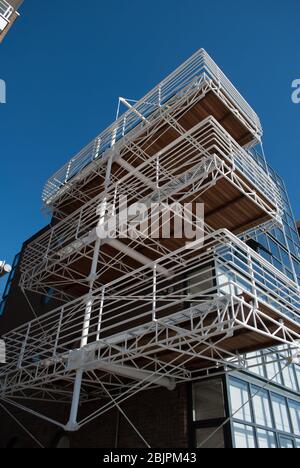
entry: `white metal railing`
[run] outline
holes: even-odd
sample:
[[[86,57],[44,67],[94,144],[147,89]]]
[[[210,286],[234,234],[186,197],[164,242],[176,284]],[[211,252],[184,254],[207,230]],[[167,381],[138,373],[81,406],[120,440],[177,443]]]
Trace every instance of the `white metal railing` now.
[[[222,171],[227,174],[231,171],[237,179],[236,168],[249,183],[249,188],[246,183],[238,185],[238,189],[247,195],[265,211],[275,218],[280,215],[282,204],[280,193],[275,184],[269,176],[244,149],[239,146],[234,140],[213,117],[209,117],[186,134],[185,139],[179,138],[164,151],[159,152],[159,156],[155,155],[150,158],[137,169],[138,177],[135,172],[124,176],[109,188],[108,193],[99,195],[48,231],[28,245],[23,255],[22,264],[22,271],[28,275],[32,275],[35,268],[39,269],[59,260],[57,254],[74,242],[81,240],[96,228],[99,221],[98,208],[104,197],[108,203],[113,203],[116,197],[116,193],[128,196],[128,202],[147,202],[156,195],[161,202],[166,200],[171,196],[203,178],[203,189],[207,190],[207,177],[214,171],[219,172],[219,177],[222,178]],[[149,195],[149,186],[159,187]],[[158,180],[157,169],[158,159],[160,167]]]
[[[101,342],[103,346],[132,339],[145,333],[147,327],[153,325],[153,318],[160,320],[172,319],[173,325],[188,320],[184,312],[194,308],[195,312],[201,314],[205,309],[206,303],[210,308],[216,298],[230,298],[252,304],[250,308],[268,310],[275,324],[289,323],[300,330],[300,287],[228,231],[216,232],[213,237],[206,239],[207,251],[193,252],[183,249],[179,252],[182,259],[180,264],[174,261],[175,252],[157,261],[107,285],[92,293],[59,308],[3,336],[7,349],[7,364],[0,372],[0,377],[11,371],[42,363],[46,366],[54,362],[61,362],[68,359],[69,351],[79,348],[83,338],[88,345]],[[160,272],[162,268],[169,271],[169,278]],[[87,306],[89,310],[89,320],[84,319]]]
[[[225,75],[205,51],[201,49],[174,72],[151,91],[107,129],[98,136],[76,155],[47,181],[42,196],[43,201],[47,206],[52,204],[59,191],[70,181],[94,161],[99,159],[113,145],[134,129],[140,124],[146,125],[141,116],[148,118],[172,98],[178,95],[182,96],[192,88],[196,88],[197,84],[204,77],[204,81],[213,83],[216,88],[227,95],[231,103],[247,121],[258,140],[262,134],[261,124],[257,115]]]
[[[8,21],[15,10],[14,9],[6,0],[0,0],[0,15],[5,19]]]

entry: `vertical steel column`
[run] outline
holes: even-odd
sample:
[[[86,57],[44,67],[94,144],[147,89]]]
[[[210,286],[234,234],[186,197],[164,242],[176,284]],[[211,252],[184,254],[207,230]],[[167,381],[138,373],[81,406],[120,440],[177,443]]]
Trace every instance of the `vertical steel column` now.
[[[74,387],[72,403],[69,422],[68,423],[65,428],[67,432],[73,432],[78,430],[78,425],[77,421],[78,413],[80,398],[82,379],[83,375],[83,371],[84,370],[80,369],[76,371],[76,377]]]
[[[152,319],[155,323],[156,320],[156,316],[157,300],[157,264],[155,264],[153,268],[153,300],[152,315]]]
[[[21,350],[18,363],[18,369],[21,369],[22,367],[23,362],[27,345],[31,328],[31,323],[29,323],[26,334]]]
[[[88,345],[89,331],[93,304],[94,300],[92,295],[94,286],[97,276],[97,269],[99,256],[102,242],[100,238],[96,238],[91,269],[89,277],[89,295],[87,296],[84,320],[83,325],[81,342],[80,346],[82,350]],[[70,419],[66,427],[66,431],[74,431],[78,430],[78,425],[77,420],[81,389],[83,374],[83,369],[78,369],[76,373],[76,377],[74,386]],[[100,215],[100,220],[103,215],[103,220],[104,220],[107,203],[107,193],[111,177],[111,173],[114,153],[112,154],[108,161],[105,183],[105,195],[103,204]],[[101,322],[98,326],[99,334],[101,327]]]
[[[102,326],[102,322],[104,307],[105,292],[105,288],[103,288],[102,293],[101,301],[100,306],[98,322],[97,329],[97,334],[96,341],[99,341],[100,339],[100,335]]]

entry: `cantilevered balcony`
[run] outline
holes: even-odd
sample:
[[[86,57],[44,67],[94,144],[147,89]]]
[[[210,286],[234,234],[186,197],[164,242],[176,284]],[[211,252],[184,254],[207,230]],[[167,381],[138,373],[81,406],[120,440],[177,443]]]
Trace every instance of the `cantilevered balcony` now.
[[[269,175],[258,165],[247,151],[238,145],[228,132],[212,117],[208,117],[189,131],[180,136],[162,151],[143,157],[141,152],[136,152],[134,146],[128,145],[116,160],[111,184],[107,193],[102,193],[54,226],[47,232],[32,242],[25,250],[22,261],[22,286],[26,289],[37,292],[45,293],[49,288],[67,291],[84,294],[87,286],[101,209],[110,203],[113,208],[112,212],[106,216],[106,221],[121,214],[120,208],[115,202],[119,196],[127,196],[128,207],[138,202],[150,205],[158,202],[170,205],[175,202],[182,204],[189,201],[195,208],[197,203],[203,203],[205,208],[205,222],[209,230],[226,228],[237,235],[266,224],[279,224],[281,220],[282,201],[279,191]],[[185,245],[185,239],[175,239],[171,234],[170,239],[158,238],[154,241],[145,237],[131,242],[131,255],[126,255],[127,242],[106,239],[102,244],[98,268],[98,276],[99,286],[141,265],[137,257],[152,261]]]
[[[265,348],[282,343],[297,346],[300,338],[300,321],[299,286],[252,250],[227,230],[217,232],[206,239],[205,246],[193,255],[185,249],[175,252],[120,279],[113,281],[96,291],[53,311],[11,332],[4,337],[8,351],[7,365],[0,371],[0,381],[4,395],[17,390],[19,386],[29,385],[44,379],[60,379],[80,368],[105,373],[129,366],[155,372],[157,364],[182,366],[187,371],[199,370],[213,362],[226,363],[240,354]]]
[[[23,2],[23,0],[10,0],[8,1],[4,0],[0,0],[0,44],[4,38],[15,21],[19,15],[17,9]]]
[[[125,143],[129,141],[149,147],[152,153],[162,149],[178,137],[178,124],[182,130],[188,131],[208,116],[213,116],[230,134],[242,147],[256,144],[260,141],[262,134],[262,128],[258,117],[252,109],[224,74],[204,50],[200,50],[132,107],[128,102],[129,110],[107,129],[75,156],[47,181],[43,193],[43,201],[46,208],[56,211],[64,208],[64,204],[70,205],[71,199],[77,207],[81,199],[84,203],[89,193],[97,195],[97,189],[103,182],[103,161],[112,148],[116,151],[121,151]],[[178,123],[174,126],[174,119]]]

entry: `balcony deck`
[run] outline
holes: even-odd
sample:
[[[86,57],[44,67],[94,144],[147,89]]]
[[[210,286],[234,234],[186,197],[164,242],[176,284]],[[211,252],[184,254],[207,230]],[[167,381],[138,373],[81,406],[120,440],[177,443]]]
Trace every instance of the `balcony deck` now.
[[[46,207],[61,210],[61,206],[77,198],[74,193],[83,192],[82,198],[91,191],[96,195],[95,190],[99,181],[96,175],[107,152],[113,147],[120,148],[127,139],[134,141],[155,135],[156,141],[160,135],[165,140],[167,134],[170,142],[176,137],[176,133],[171,125],[166,122],[165,118],[167,114],[177,117],[180,124],[187,131],[209,116],[214,116],[241,146],[253,145],[259,142],[262,135],[261,125],[259,119],[255,113],[205,51],[201,49],[192,57],[130,109],[106,130],[69,161],[66,165],[47,181],[43,194],[43,201]],[[166,145],[162,145],[157,151]]]
[[[237,144],[234,140],[213,117],[209,117],[165,146],[163,150],[158,152],[151,147],[146,153],[134,151],[135,146],[128,145],[113,166],[112,184],[105,195],[102,193],[63,220],[28,246],[22,258],[23,287],[38,292],[47,291],[47,288],[62,289],[75,297],[86,292],[84,281],[89,275],[96,236],[95,232],[99,221],[99,208],[104,204],[113,204],[117,196],[127,196],[128,207],[137,203],[190,203],[195,212],[197,203],[203,203],[205,208],[205,222],[209,230],[228,229],[237,235],[268,222],[280,223],[281,199],[278,189],[267,173],[255,162],[251,155]],[[126,271],[138,268],[141,264],[127,255],[120,256],[120,252],[109,238],[102,242],[99,271],[105,268],[105,272],[98,275],[98,286],[117,278]],[[175,239],[171,232],[170,238],[165,239],[158,235],[156,241],[146,236],[142,239],[128,241],[120,239],[125,248],[130,244],[131,248],[151,261],[184,246],[186,239]],[[120,214],[120,206],[114,205],[112,211],[116,216]],[[106,222],[114,215],[110,214],[106,217]],[[118,262],[112,262],[117,257]],[[157,171],[159,163],[159,175]]]
[[[153,268],[145,267],[129,275],[126,280],[116,280],[95,292],[57,309],[7,334],[4,338],[7,346],[8,358],[7,365],[0,370],[0,380],[5,391],[9,392],[10,378],[14,380],[14,389],[22,383],[21,374],[26,379],[37,379],[54,376],[57,381],[75,370],[77,359],[80,354],[81,366],[98,371],[111,365],[123,366],[133,362],[140,368],[149,367],[149,359],[170,365],[183,365],[187,371],[199,370],[206,367],[211,361],[230,364],[237,355],[266,348],[281,343],[297,346],[300,338],[300,325],[299,286],[227,231],[219,231],[218,240],[214,237],[206,240],[206,251],[200,249],[195,256],[185,250],[179,252],[182,262],[178,264],[174,252],[153,264]],[[162,269],[169,271],[169,278],[162,273]]]
[[[19,17],[19,14],[11,4],[5,0],[0,0],[0,43],[1,43],[18,17]]]

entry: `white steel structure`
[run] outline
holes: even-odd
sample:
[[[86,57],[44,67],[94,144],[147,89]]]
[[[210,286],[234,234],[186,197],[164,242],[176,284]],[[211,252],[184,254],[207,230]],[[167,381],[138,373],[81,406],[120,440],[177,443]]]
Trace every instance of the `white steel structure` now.
[[[122,99],[129,110],[47,181],[43,194],[44,205],[54,218],[49,230],[30,244],[23,255],[21,286],[23,290],[45,295],[50,292],[60,302],[55,310],[5,335],[8,362],[0,371],[0,396],[3,400],[71,431],[80,429],[92,420],[141,391],[154,386],[162,386],[172,391],[177,384],[195,379],[200,372],[213,366],[224,366],[228,369],[240,369],[246,366],[245,353],[282,343],[299,349],[300,327],[299,286],[252,250],[246,242],[253,229],[268,229],[281,224],[282,204],[280,193],[266,170],[255,161],[252,150],[261,141],[262,131],[258,117],[204,50],[200,50],[196,54],[140,101],[134,104]],[[126,196],[130,203],[163,203],[171,218],[173,203],[204,203],[206,212],[202,241],[187,250],[185,239],[144,236],[125,240],[120,229],[117,237],[100,240],[96,230],[123,210],[117,202],[119,196]],[[69,403],[71,407],[69,421],[52,421],[49,415],[37,413],[17,402],[26,399]],[[80,419],[79,405],[95,401],[95,411]],[[134,216],[127,221],[129,229],[136,220]]]
[[[13,1],[0,0],[0,43],[16,19],[19,15],[16,9],[22,2],[23,1],[19,1],[11,0]]]

